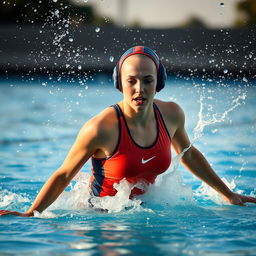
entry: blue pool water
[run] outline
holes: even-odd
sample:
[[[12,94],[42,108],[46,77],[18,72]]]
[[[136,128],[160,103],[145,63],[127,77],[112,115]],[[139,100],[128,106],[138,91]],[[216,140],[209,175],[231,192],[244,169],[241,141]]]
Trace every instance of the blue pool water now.
[[[98,203],[109,209],[109,213],[96,212],[86,206],[88,176],[90,172],[90,163],[86,163],[81,172],[62,195],[49,209],[33,218],[25,218],[10,216],[0,217],[0,255],[158,255],[256,255],[256,204],[245,207],[228,205],[210,189],[193,176],[180,165],[171,167],[164,176],[159,178],[147,195],[132,202],[123,193],[128,188],[122,183],[119,188],[120,194],[114,198],[108,198]],[[0,209],[24,211],[30,206],[41,187],[49,176],[59,167],[84,122],[106,107],[122,99],[122,95],[112,87],[107,76],[97,76],[93,82],[89,81],[86,87],[73,83],[59,82],[42,78],[26,82],[17,79],[1,80],[0,85],[0,133]],[[186,127],[192,141],[195,137],[195,144],[205,155],[216,171],[234,191],[242,191],[246,194],[256,195],[256,121],[255,117],[256,95],[256,83],[243,80],[232,81],[222,80],[191,80],[170,78],[166,87],[157,97],[163,100],[173,100],[182,106],[186,115]],[[177,157],[172,163],[178,163]],[[140,201],[146,202],[140,206]]]

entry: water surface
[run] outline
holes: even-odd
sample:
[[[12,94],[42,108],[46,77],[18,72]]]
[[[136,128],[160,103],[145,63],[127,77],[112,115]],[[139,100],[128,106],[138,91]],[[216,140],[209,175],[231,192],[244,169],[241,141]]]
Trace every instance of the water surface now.
[[[44,213],[33,218],[24,218],[9,216],[0,218],[0,255],[135,255],[139,254],[152,255],[256,255],[255,217],[256,213],[256,206],[242,207],[228,205],[210,189],[193,176],[180,165],[175,170],[171,169],[163,179],[159,178],[158,182],[149,195],[139,200],[146,202],[142,205],[127,201],[121,196],[109,202],[110,213],[100,213],[88,208],[84,199],[87,195],[87,182],[91,167],[89,162],[82,168],[81,173],[56,202]],[[70,84],[36,80],[26,84],[18,79],[2,80],[0,84],[1,119],[0,126],[0,208],[21,211],[28,209],[44,182],[60,165],[73,142],[80,128],[86,121],[106,107],[121,100],[122,95],[110,85],[108,77],[102,76],[88,83],[86,88],[75,83]],[[163,100],[173,100],[182,106],[186,115],[186,127],[191,140],[196,136],[195,146],[203,152],[220,177],[225,177],[228,185],[235,191],[256,195],[256,174],[255,105],[256,93],[255,82],[247,84],[243,81],[217,81],[187,80],[170,78],[164,91],[155,96]],[[194,131],[199,119],[198,114],[202,113],[200,123],[209,122],[200,133]],[[115,204],[119,200],[123,206],[120,210]]]

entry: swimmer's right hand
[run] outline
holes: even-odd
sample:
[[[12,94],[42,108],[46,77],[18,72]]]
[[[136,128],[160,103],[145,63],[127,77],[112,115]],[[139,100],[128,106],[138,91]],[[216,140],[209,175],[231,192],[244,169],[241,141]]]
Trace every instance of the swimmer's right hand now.
[[[27,213],[22,213],[14,211],[4,210],[0,210],[0,216],[11,215],[13,215],[23,217],[29,217],[34,216],[33,212]]]

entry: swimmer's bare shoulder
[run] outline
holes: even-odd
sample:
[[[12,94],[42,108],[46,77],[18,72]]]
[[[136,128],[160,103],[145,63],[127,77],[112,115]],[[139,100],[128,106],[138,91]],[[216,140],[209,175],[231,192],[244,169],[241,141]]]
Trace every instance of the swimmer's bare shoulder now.
[[[84,139],[90,140],[91,145],[94,149],[92,155],[99,157],[104,157],[111,154],[112,149],[114,149],[118,139],[118,121],[114,107],[110,107],[105,109],[101,112],[86,122],[81,129],[80,133],[83,134]]]
[[[60,168],[64,172],[67,177],[73,177],[77,172],[85,163],[91,156],[104,157],[112,153],[111,151],[115,146],[117,142],[114,141],[118,139],[116,135],[118,132],[118,121],[116,117],[115,110],[112,108],[107,108],[100,113],[89,120],[83,125],[79,132],[75,141],[65,159]]]

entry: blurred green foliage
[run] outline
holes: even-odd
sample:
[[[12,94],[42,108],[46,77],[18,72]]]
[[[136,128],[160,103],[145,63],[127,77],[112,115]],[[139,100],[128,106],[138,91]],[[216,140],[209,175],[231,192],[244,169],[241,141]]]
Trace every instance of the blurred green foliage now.
[[[237,8],[238,12],[243,16],[239,18],[238,19],[235,25],[239,27],[244,26],[248,26],[255,25],[256,23],[256,0],[242,0],[237,4]]]

